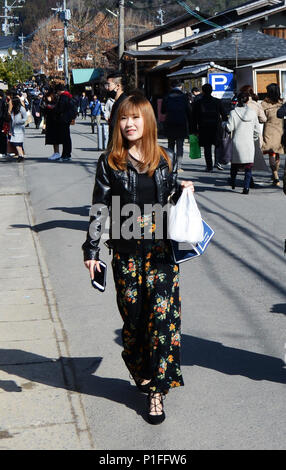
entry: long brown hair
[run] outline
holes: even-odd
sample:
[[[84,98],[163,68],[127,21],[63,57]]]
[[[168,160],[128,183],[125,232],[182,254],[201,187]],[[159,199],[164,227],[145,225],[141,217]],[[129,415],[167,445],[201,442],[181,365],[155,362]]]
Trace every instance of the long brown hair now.
[[[245,85],[241,87],[240,90],[241,93],[249,93],[250,97],[255,101],[258,101],[259,98],[258,95],[255,94],[253,88],[249,85]]]
[[[144,165],[147,169],[148,175],[151,177],[158,166],[161,155],[167,162],[171,172],[171,163],[170,159],[163,148],[160,147],[157,141],[157,124],[153,109],[150,103],[143,95],[134,93],[126,98],[119,107],[115,124],[108,162],[111,168],[115,170],[126,170],[128,157],[128,140],[123,137],[120,128],[120,121],[122,116],[127,116],[131,114],[139,112],[142,116],[144,121],[144,126],[142,140],[142,150],[144,158]]]

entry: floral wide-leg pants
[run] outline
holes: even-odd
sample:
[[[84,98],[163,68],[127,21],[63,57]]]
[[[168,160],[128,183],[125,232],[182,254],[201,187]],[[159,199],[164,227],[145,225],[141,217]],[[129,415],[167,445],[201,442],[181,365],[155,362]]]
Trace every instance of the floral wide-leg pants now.
[[[138,242],[138,249],[136,254],[127,254],[114,251],[112,264],[117,296],[117,304],[124,323],[122,331],[123,350],[122,357],[129,371],[135,380],[142,379],[152,379],[151,390],[162,393],[167,393],[169,389],[184,385],[180,365],[181,325],[181,309],[179,291],[179,267],[174,262],[171,255],[171,248],[168,241],[159,240],[155,242]]]

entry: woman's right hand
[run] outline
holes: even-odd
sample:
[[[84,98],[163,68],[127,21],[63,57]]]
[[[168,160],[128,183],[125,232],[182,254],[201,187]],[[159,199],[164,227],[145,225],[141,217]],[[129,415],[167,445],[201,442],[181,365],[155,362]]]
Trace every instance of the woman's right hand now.
[[[97,271],[101,272],[100,265],[99,261],[93,260],[87,260],[89,261],[85,261],[84,263],[87,269],[89,270],[91,279],[93,280],[94,278],[94,272],[95,266]]]

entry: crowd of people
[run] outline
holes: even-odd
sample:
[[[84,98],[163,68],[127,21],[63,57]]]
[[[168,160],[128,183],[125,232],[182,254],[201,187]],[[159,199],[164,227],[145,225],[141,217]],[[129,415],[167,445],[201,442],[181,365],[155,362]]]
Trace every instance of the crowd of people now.
[[[270,83],[266,89],[266,95],[261,102],[249,84],[242,87],[236,97],[236,105],[229,111],[225,108],[223,101],[212,96],[212,88],[210,84],[204,84],[201,91],[197,88],[193,88],[191,96],[187,96],[182,90],[182,83],[173,80],[170,93],[164,98],[161,109],[165,116],[165,133],[168,140],[168,147],[174,150],[176,143],[176,151],[179,162],[179,171],[184,171],[181,167],[184,140],[191,134],[197,135],[199,146],[203,148],[206,165],[205,172],[213,172],[214,166],[219,170],[224,170],[225,166],[220,163],[221,153],[220,145],[225,131],[229,134],[232,150],[230,165],[230,185],[234,190],[236,185],[236,177],[239,171],[244,171],[245,176],[244,181],[243,194],[249,194],[249,188],[255,188],[255,184],[252,174],[253,169],[258,170],[268,170],[263,156],[268,154],[273,186],[280,186],[279,174],[280,160],[280,155],[285,153],[286,140],[284,130],[284,116],[286,116],[286,107],[281,98],[279,86],[275,83]],[[286,195],[286,173],[284,170],[283,189]]]
[[[105,103],[101,102],[95,93],[90,100],[84,91],[81,96],[73,96],[62,83],[51,85],[46,83],[41,86],[20,84],[6,91],[0,90],[0,157],[5,158],[16,158],[17,163],[25,160],[24,144],[25,130],[32,124],[45,135],[45,145],[53,146],[53,152],[49,160],[67,161],[71,160],[72,144],[70,133],[70,127],[80,115],[86,121],[88,110],[90,115],[91,132],[95,134],[95,128],[100,126],[102,118],[108,122],[111,114],[111,110],[115,100],[110,96]],[[60,145],[62,145],[62,150],[60,153]]]
[[[285,153],[286,138],[284,134],[284,125],[285,107],[281,98],[279,86],[274,83],[268,85],[265,98],[260,102],[250,85],[243,86],[236,97],[235,104],[230,112],[224,108],[223,101],[212,96],[212,88],[210,84],[203,85],[201,90],[195,86],[188,95],[183,91],[181,82],[173,79],[170,92],[162,100],[161,112],[164,117],[163,133],[167,140],[169,149],[175,152],[178,163],[178,172],[184,172],[182,165],[185,139],[191,134],[195,134],[204,153],[207,172],[212,172],[214,168],[222,171],[225,167],[221,164],[218,150],[225,130],[231,135],[232,147],[232,159],[230,169],[230,185],[234,189],[236,185],[236,175],[242,170],[245,174],[243,194],[249,194],[249,189],[255,187],[252,170],[267,169],[263,155],[268,154],[273,185],[280,186],[279,171],[281,160],[280,155]],[[100,126],[103,118],[109,125],[109,146],[112,137],[117,111],[121,103],[126,97],[124,77],[116,72],[107,77],[105,87],[105,97],[104,104],[95,93],[89,100],[85,92],[78,96],[72,96],[62,83],[52,87],[46,84],[40,87],[35,83],[32,88],[20,84],[5,93],[0,89],[0,154],[3,158],[17,156],[17,163],[25,159],[24,143],[25,129],[34,122],[36,129],[41,128],[45,138],[45,144],[53,146],[53,152],[49,160],[69,161],[71,158],[72,144],[70,136],[70,125],[74,123],[75,118],[81,116],[82,120],[86,120],[89,111],[91,130],[93,135]],[[286,177],[284,173],[283,188],[286,193]],[[63,148],[60,153],[60,144]]]

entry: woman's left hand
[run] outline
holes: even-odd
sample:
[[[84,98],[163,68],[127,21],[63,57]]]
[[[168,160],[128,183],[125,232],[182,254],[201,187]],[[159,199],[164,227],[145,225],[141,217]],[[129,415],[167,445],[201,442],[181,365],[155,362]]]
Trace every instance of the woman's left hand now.
[[[183,189],[186,188],[192,189],[190,190],[193,192],[195,191],[193,182],[191,181],[181,181],[181,185]]]

